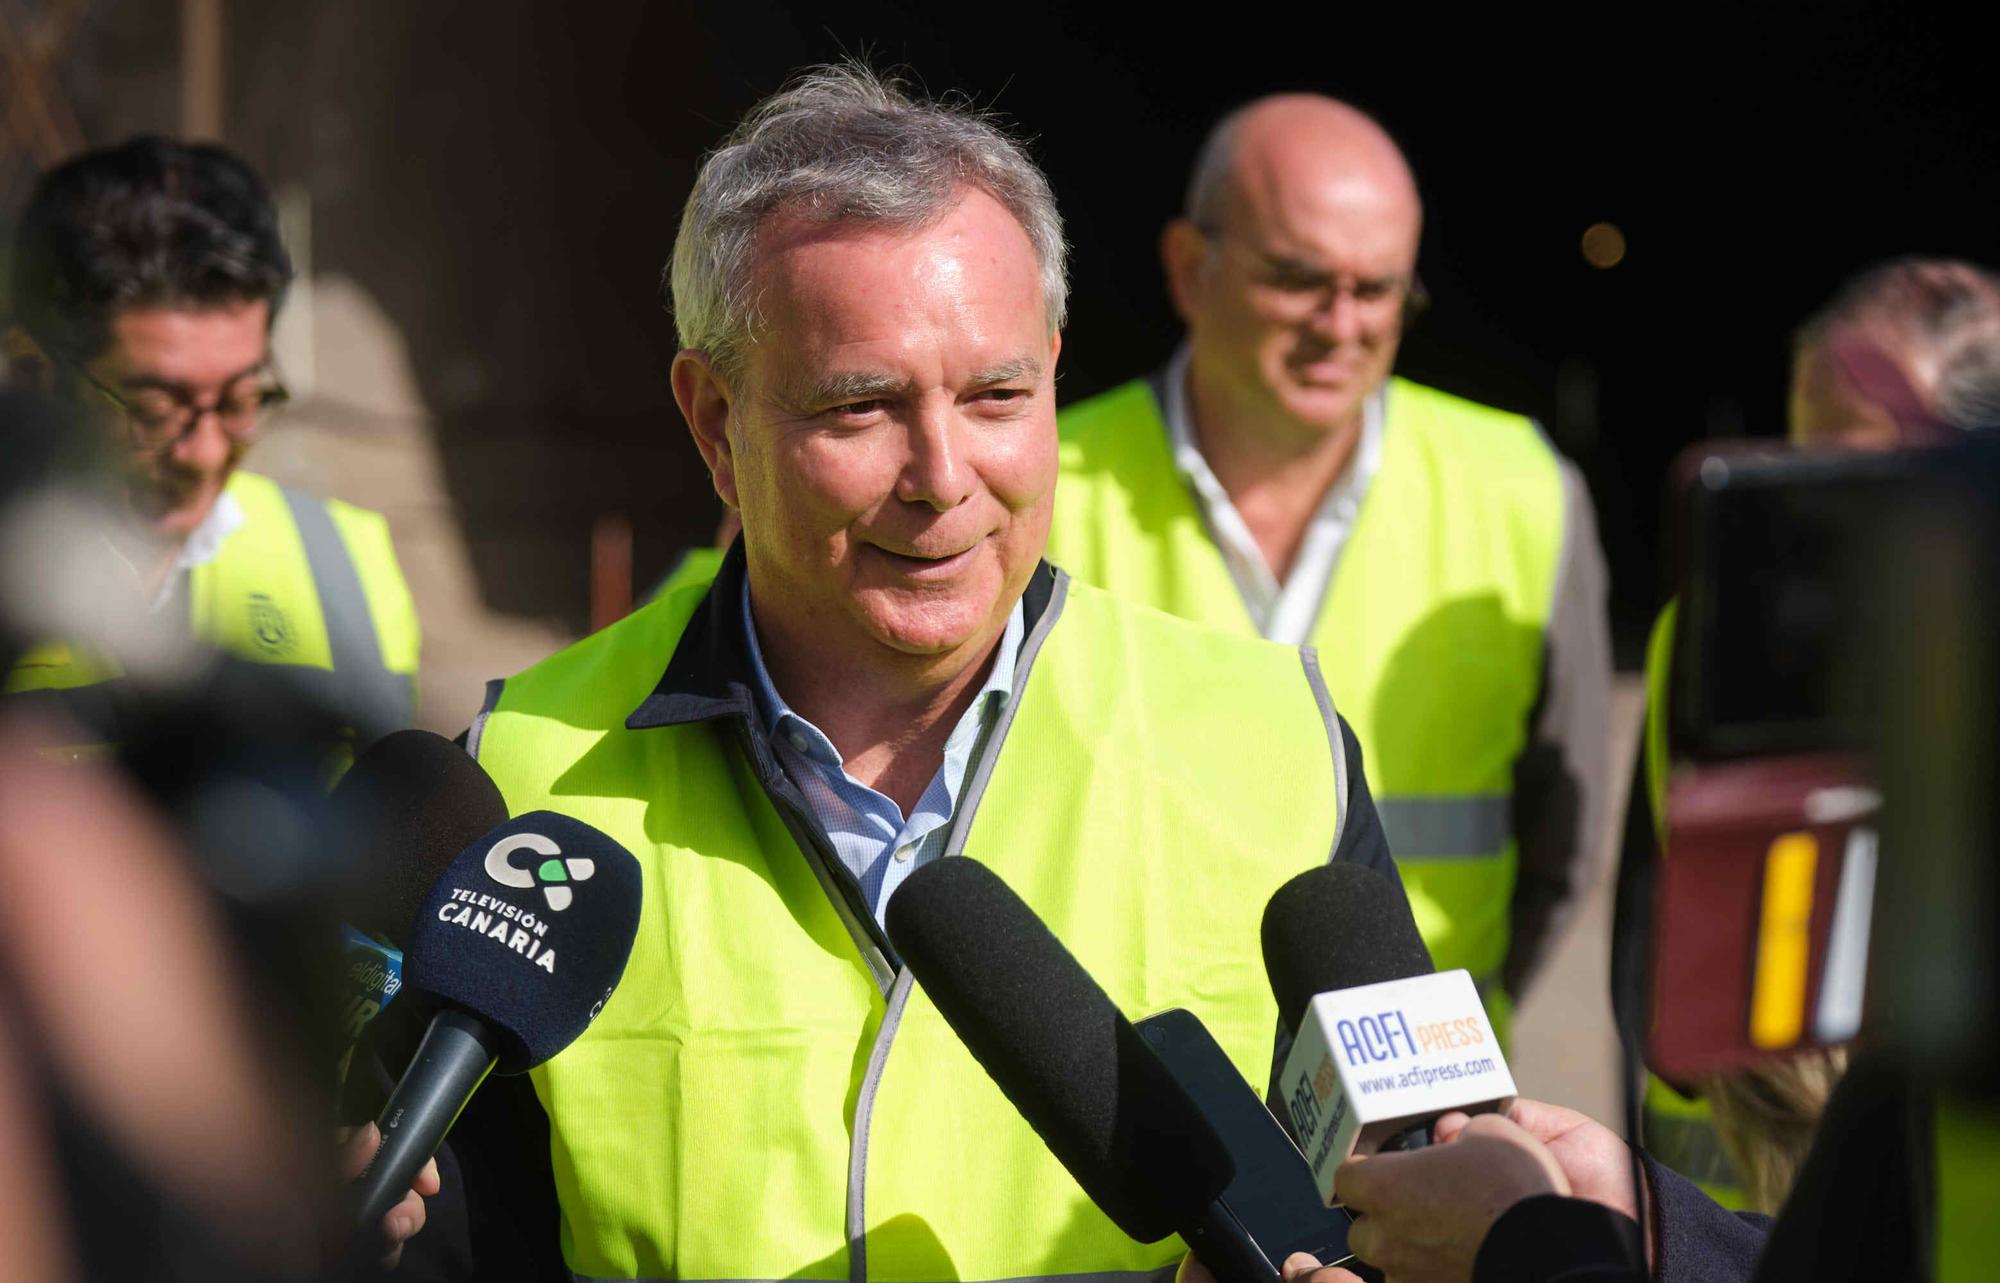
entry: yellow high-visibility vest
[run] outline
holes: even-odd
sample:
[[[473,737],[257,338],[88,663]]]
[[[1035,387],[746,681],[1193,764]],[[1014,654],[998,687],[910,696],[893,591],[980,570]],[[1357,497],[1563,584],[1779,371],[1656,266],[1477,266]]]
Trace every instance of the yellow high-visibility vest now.
[[[223,541],[213,559],[189,571],[189,624],[194,635],[239,658],[289,667],[335,705],[354,712],[357,732],[366,739],[410,724],[421,637],[414,604],[395,557],[386,521],[380,514],[285,487],[264,476],[238,470],[228,481],[225,492],[240,506],[244,522]],[[122,675],[114,663],[57,641],[30,649],[7,676],[4,693],[73,692],[72,698]]]
[[[490,691],[468,743],[516,812],[547,806],[596,825],[638,856],[644,875],[640,929],[624,978],[584,1036],[531,1075],[549,1118],[565,1260],[579,1278],[882,1280],[891,1283],[1133,1276],[1173,1267],[1183,1246],[1129,1241],[1086,1197],[961,1044],[908,973],[885,966],[875,931],[831,892],[826,857],[763,787],[737,716],[628,729],[627,719],[655,689],[708,586],[692,581]],[[1336,719],[1302,649],[1222,635],[1126,605],[1043,567],[1053,595],[1024,640],[1014,697],[972,763],[943,858],[975,857],[1000,873],[1130,1017],[1180,1005],[1195,1012],[1251,1083],[1267,1082],[1277,1013],[1256,941],[1266,900],[1291,875],[1329,859],[1345,812],[1345,761]]]
[[[1649,1071],[1642,1105],[1641,1140],[1655,1159],[1693,1181],[1720,1204],[1735,1209],[1745,1208],[1748,1200],[1739,1171],[1717,1131],[1710,1108],[1703,1099],[1685,1095]],[[1653,815],[1657,851],[1664,852],[1666,833],[1666,798],[1672,763],[1668,736],[1670,683],[1677,603],[1670,600],[1656,620],[1646,650],[1647,709],[1642,744],[1643,776]]]
[[[1542,683],[1544,647],[1563,542],[1563,485],[1557,456],[1527,419],[1398,379],[1387,390],[1381,461],[1311,632],[1331,691],[1361,745],[1370,787],[1421,930],[1439,969],[1465,968],[1483,983],[1495,1021],[1505,1028],[1506,1002],[1497,980],[1509,946],[1516,851],[1512,828],[1513,772]],[[1234,633],[1255,634],[1254,622],[1176,462],[1159,401],[1149,383],[1141,379],[1069,408],[1062,414],[1062,464],[1048,556],[1073,575],[1134,601]]]

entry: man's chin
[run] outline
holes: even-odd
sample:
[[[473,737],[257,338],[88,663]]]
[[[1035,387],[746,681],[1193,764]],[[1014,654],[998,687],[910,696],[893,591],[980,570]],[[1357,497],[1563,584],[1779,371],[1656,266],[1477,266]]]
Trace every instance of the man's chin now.
[[[992,614],[991,603],[976,604],[960,600],[910,600],[903,594],[883,594],[888,599],[867,603],[866,613],[870,629],[878,643],[891,650],[914,659],[948,656],[985,638],[990,629]]]
[[[139,524],[147,533],[163,541],[183,541],[198,528],[212,509],[220,491],[204,491],[189,495],[162,494],[158,492],[146,492],[133,495],[133,508]]]
[[[1364,398],[1364,390],[1353,384],[1336,386],[1295,383],[1283,390],[1281,398],[1286,410],[1295,421],[1326,431],[1332,431],[1352,422]]]

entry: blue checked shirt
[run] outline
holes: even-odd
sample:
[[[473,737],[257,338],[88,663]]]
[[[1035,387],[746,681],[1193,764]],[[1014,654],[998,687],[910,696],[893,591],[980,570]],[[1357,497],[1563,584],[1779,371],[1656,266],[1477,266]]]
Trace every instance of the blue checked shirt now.
[[[1013,694],[1012,679],[1024,632],[1024,609],[1018,600],[1013,607],[985,682],[947,739],[942,765],[907,818],[893,800],[847,775],[840,752],[817,727],[791,710],[776,690],[763,660],[750,607],[747,577],[742,606],[759,711],[778,760],[801,793],[841,860],[857,880],[876,920],[880,923],[890,896],[910,873],[941,855],[971,760]]]

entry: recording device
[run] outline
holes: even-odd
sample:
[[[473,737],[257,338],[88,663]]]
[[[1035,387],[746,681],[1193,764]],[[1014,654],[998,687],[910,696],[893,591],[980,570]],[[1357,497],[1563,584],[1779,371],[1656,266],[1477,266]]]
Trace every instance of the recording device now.
[[[1989,1017],[2000,971],[1991,923],[1999,919],[2000,737],[1995,678],[2000,672],[2000,441],[1975,432],[1947,448],[1882,454],[1696,446],[1675,469],[1680,560],[1670,708],[1672,757],[1650,932],[1647,1058],[1668,1077],[1686,1077],[1844,1041],[1866,1031],[1904,1050],[1924,1073],[1976,1094],[1989,1093],[2000,1040]]]
[[[521,1073],[551,1058],[579,1036],[597,1016],[621,977],[638,930],[642,877],[637,861],[614,840],[587,824],[549,811],[535,811],[510,820],[466,847],[428,891],[405,944],[406,982],[442,1003],[411,1063],[377,1119],[383,1143],[355,1185],[357,1234],[365,1241],[406,1191],[488,1072]]]
[[[1881,797],[1867,751],[1881,695],[1880,631],[1869,585],[1889,513],[1916,495],[1921,457],[1912,454],[1854,453],[1711,445],[1693,448],[1676,466],[1679,564],[1668,709],[1671,756],[1652,909],[1647,1061],[1667,1078],[1684,1081],[1775,1055],[1845,1042],[1860,1032],[1878,860]]]
[[[339,1077],[344,1079],[352,1050],[371,1022],[403,987],[403,945],[432,886],[459,852],[475,839],[507,821],[507,809],[496,785],[462,748],[433,732],[411,729],[389,734],[361,753],[331,793],[334,842],[349,867],[341,900],[344,910],[335,1033],[341,1048]]]
[[[1389,880],[1363,866],[1333,863],[1304,872],[1279,888],[1266,908],[1261,931],[1266,963],[1282,1020],[1294,1039],[1279,1078],[1279,1092],[1319,1192],[1328,1205],[1336,1201],[1335,1171],[1350,1154],[1423,1147],[1437,1117],[1454,1110],[1475,1113],[1499,1110],[1517,1093],[1501,1049],[1468,972],[1435,973],[1405,897]]]
[[[893,944],[951,1028],[1093,1202],[1129,1237],[1149,1244],[1176,1232],[1222,1283],[1274,1283],[1291,1244],[1313,1242],[1344,1258],[1344,1226],[1317,1210],[1307,1223],[1276,1223],[1276,1208],[1239,1205],[1230,1197],[1240,1176],[1232,1154],[1267,1155],[1272,1131],[1268,1114],[1247,1136],[1240,1132],[1240,1101],[1210,1113],[1201,1106],[1220,1095],[1206,1050],[1188,1038],[1188,1023],[1172,1013],[1143,1034],[1119,1010],[1042,922],[995,873],[968,857],[937,860],[909,877],[889,903],[886,926]],[[1156,1049],[1164,1042],[1183,1076],[1209,1083],[1191,1094]],[[1269,1177],[1257,1174],[1246,1189]]]
[[[1267,1262],[1280,1267],[1292,1253],[1307,1252],[1325,1265],[1339,1265],[1351,1257],[1346,1238],[1352,1219],[1344,1208],[1328,1207],[1317,1194],[1311,1170],[1288,1134],[1198,1018],[1184,1009],[1171,1009],[1137,1021],[1136,1028],[1198,1110],[1213,1126],[1228,1152],[1235,1173],[1217,1200],[1229,1207]]]

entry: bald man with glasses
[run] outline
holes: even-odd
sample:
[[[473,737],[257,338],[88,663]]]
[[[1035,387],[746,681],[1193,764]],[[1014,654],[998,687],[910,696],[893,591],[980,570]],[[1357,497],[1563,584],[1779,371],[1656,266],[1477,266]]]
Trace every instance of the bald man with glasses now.
[[[1198,154],[1184,212],[1162,235],[1163,267],[1187,337],[1163,369],[1064,411],[1062,468],[1048,553],[1071,574],[1162,610],[1231,631],[1317,647],[1334,699],[1358,735],[1389,841],[1437,966],[1469,968],[1498,1018],[1532,980],[1594,868],[1612,774],[1606,768],[1610,679],[1605,572],[1586,489],[1528,419],[1392,376],[1402,332],[1426,301],[1416,271],[1423,205],[1403,154],[1375,121],[1348,105],[1311,94],[1262,98],[1220,121]]]

